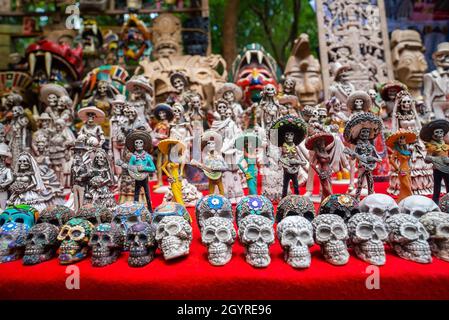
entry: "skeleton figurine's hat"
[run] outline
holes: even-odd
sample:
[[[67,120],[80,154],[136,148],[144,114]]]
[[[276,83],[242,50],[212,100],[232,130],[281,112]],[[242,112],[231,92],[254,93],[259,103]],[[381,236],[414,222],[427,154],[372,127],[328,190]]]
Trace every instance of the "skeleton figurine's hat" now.
[[[105,119],[105,113],[100,109],[94,106],[87,106],[89,107],[84,107],[79,110],[78,113],[79,118],[84,122],[86,122],[88,119],[88,114],[91,113],[95,114],[94,121],[94,122],[98,124],[103,122]]]
[[[371,111],[370,110],[372,105],[372,101],[370,97],[366,92],[359,90],[350,94],[347,101],[347,106],[351,111],[355,111],[355,101],[359,99],[363,101],[363,107],[362,111],[367,112]]]
[[[62,96],[68,96],[68,94],[67,90],[63,87],[57,84],[51,83],[47,84],[45,84],[40,88],[39,97],[40,101],[44,103],[46,103],[49,95],[52,94],[56,95],[58,98]]]
[[[285,140],[285,136],[287,132],[294,132],[294,144],[299,145],[304,139],[306,135],[307,131],[307,124],[301,118],[289,115],[287,115],[278,119],[272,126],[270,130],[270,138],[271,142],[280,146],[284,145]],[[275,136],[277,132],[277,137]]]
[[[236,101],[240,101],[242,99],[243,95],[242,89],[240,87],[233,83],[224,83],[217,92],[217,97],[222,98],[225,92],[230,91],[234,93],[234,96]]]
[[[444,131],[444,135],[446,135],[449,131],[449,121],[445,119],[436,119],[424,125],[421,130],[419,135],[422,140],[426,142],[430,142],[432,139],[434,132],[434,130],[438,129],[442,129]]]
[[[343,133],[344,137],[347,142],[352,144],[356,144],[361,130],[366,128],[370,129],[369,140],[372,140],[378,136],[382,132],[383,128],[383,124],[381,119],[373,114],[368,112],[363,112],[355,115],[348,121],[346,125]]]
[[[432,54],[433,59],[437,59],[439,56],[444,55],[449,55],[449,42],[443,42],[439,44],[438,43],[437,50]]]
[[[135,91],[135,88],[138,87],[142,88],[145,91],[150,95],[153,95],[153,87],[150,82],[150,78],[144,75],[134,75],[126,84],[126,89],[131,92]]]
[[[176,139],[172,139],[168,138],[160,141],[157,146],[161,153],[165,155],[169,154],[171,147],[176,146],[177,146],[179,152],[183,152],[186,148],[186,145],[181,141]]]
[[[400,130],[396,132],[389,135],[385,142],[388,147],[393,148],[395,147],[395,144],[400,137],[405,137],[407,145],[415,142],[417,138],[417,136],[414,131],[401,129]]]
[[[381,86],[379,90],[381,96],[384,101],[390,101],[395,99],[390,99],[388,92],[391,90],[396,90],[396,94],[402,91],[407,91],[408,89],[406,85],[398,81],[392,81],[385,83]]]
[[[322,131],[318,131],[318,132],[308,137],[305,141],[305,147],[309,150],[313,150],[314,146],[318,140],[324,140],[326,146],[330,145],[334,141],[334,137],[332,134]]]
[[[165,111],[167,115],[167,120],[170,121],[172,120],[174,116],[173,109],[170,105],[163,103],[159,103],[155,108],[153,111],[153,113],[157,120],[161,120],[159,114],[161,111]]]

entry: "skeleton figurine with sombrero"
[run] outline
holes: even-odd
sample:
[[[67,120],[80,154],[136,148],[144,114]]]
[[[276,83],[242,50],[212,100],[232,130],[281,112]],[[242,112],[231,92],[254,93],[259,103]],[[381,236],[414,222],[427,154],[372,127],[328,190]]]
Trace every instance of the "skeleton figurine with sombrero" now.
[[[224,83],[220,88],[217,93],[217,98],[226,100],[228,103],[233,113],[233,117],[238,125],[241,125],[242,115],[244,111],[240,103],[243,96],[243,93],[240,87],[233,83]]]
[[[154,91],[150,81],[150,78],[144,75],[134,75],[126,84],[126,88],[130,94],[130,100],[128,103],[136,109],[137,113],[137,117],[140,122],[147,122],[147,118],[148,118],[152,108]]]
[[[346,124],[344,132],[344,137],[346,142],[355,146],[354,150],[347,148],[344,151],[354,159],[358,159],[358,179],[355,197],[359,200],[362,189],[365,179],[368,187],[368,194],[374,193],[374,181],[372,172],[376,167],[377,163],[382,161],[373,144],[373,140],[383,131],[383,124],[381,119],[371,113],[364,112],[355,115]]]
[[[90,106],[82,108],[77,112],[79,117],[84,123],[78,134],[78,138],[81,136],[87,146],[92,147],[99,147],[101,148],[105,141],[105,135],[102,128],[99,124],[103,122],[105,118],[105,115],[103,111],[94,106]]]
[[[397,94],[402,91],[407,91],[407,86],[398,81],[391,81],[381,85],[380,90],[380,95],[384,102],[385,102],[386,110],[387,114],[390,116],[393,111]]]
[[[151,156],[149,152],[151,148],[152,142],[151,136],[149,132],[142,130],[136,130],[127,135],[125,143],[128,150],[133,153],[127,165],[123,165],[121,166],[127,169],[131,177],[135,180],[134,201],[138,202],[141,188],[145,189],[144,190],[148,209],[151,213],[153,211],[152,207],[148,182],[148,175],[156,170],[156,169]]]
[[[352,92],[355,91],[355,87],[349,80],[349,76],[352,69],[349,64],[342,64],[339,62],[334,62],[331,67],[331,73],[334,77],[333,84],[329,87],[330,97],[335,97],[341,102],[342,110],[347,116],[351,116],[347,107],[347,101]]]
[[[353,115],[364,112],[370,112],[370,110],[372,106],[372,101],[370,97],[366,92],[359,90],[352,92],[349,96],[347,100],[347,107],[352,115]]]
[[[73,147],[72,146],[73,154],[73,161],[71,165],[71,178],[73,198],[74,208],[75,212],[82,208],[84,204],[84,196],[89,177],[89,173],[88,166],[91,160],[87,153],[88,149],[85,145],[83,140],[77,139]]]
[[[0,147],[0,211],[3,211],[5,209],[8,198],[8,190],[13,181],[13,174],[11,168],[7,165],[6,160],[7,158],[11,158],[12,156],[7,145],[1,142]]]
[[[439,202],[442,180],[444,180],[446,187],[449,186],[449,145],[445,143],[444,138],[449,131],[449,121],[445,119],[438,119],[430,122],[423,126],[420,132],[420,138],[425,142],[427,151],[426,161],[433,164],[434,187],[432,200],[438,204]]]
[[[301,118],[288,115],[279,119],[271,126],[270,133],[270,141],[282,149],[282,154],[280,160],[281,165],[283,168],[283,180],[282,197],[287,196],[289,186],[291,180],[293,183],[295,194],[299,194],[298,174],[300,166],[305,165],[305,161],[301,157],[301,152],[298,146],[305,138],[307,131],[307,125]]]
[[[59,118],[59,114],[57,110],[59,99],[64,96],[69,96],[65,88],[57,84],[49,83],[42,86],[39,91],[39,100],[45,107],[44,111],[55,121]]]

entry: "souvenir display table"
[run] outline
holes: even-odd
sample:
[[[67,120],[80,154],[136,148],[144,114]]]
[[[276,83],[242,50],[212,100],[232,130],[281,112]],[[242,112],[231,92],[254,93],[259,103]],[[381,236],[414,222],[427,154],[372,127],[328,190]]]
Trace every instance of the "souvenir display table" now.
[[[312,248],[312,263],[309,269],[296,270],[284,262],[282,250],[277,239],[271,250],[272,263],[265,269],[255,269],[245,262],[244,249],[241,244],[236,241],[232,260],[227,265],[220,267],[211,266],[207,260],[206,248],[202,245],[193,210],[189,208],[193,221],[193,240],[188,257],[170,261],[164,261],[159,251],[154,261],[142,268],[130,268],[127,263],[127,253],[123,254],[116,263],[102,268],[92,268],[90,258],[74,265],[79,267],[80,281],[80,290],[66,288],[66,267],[59,264],[56,258],[34,266],[23,266],[21,261],[0,264],[0,299],[7,299],[196,299],[449,299],[449,264],[434,257],[432,264],[421,264],[401,259],[387,248],[387,263],[379,269],[379,289],[368,290],[365,283],[372,272],[368,264],[356,258],[352,252],[349,262],[346,266],[334,266],[324,261],[316,244]],[[375,183],[375,192],[384,192],[388,183]],[[334,186],[335,192],[343,192],[346,186]],[[162,201],[155,193],[153,202],[157,205]]]

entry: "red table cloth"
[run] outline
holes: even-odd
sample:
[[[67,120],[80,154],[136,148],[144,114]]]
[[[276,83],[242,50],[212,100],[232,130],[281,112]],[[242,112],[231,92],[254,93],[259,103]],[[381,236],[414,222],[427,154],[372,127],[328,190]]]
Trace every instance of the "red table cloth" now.
[[[79,289],[67,289],[66,282],[71,282],[73,270],[59,264],[57,258],[35,266],[24,266],[18,261],[0,265],[0,299],[7,299],[250,299],[449,299],[449,263],[434,258],[432,264],[424,265],[401,259],[387,248],[387,263],[373,272],[368,264],[356,258],[352,252],[349,263],[344,266],[334,266],[324,262],[317,245],[312,247],[312,263],[310,269],[296,270],[284,262],[282,250],[278,241],[271,247],[272,263],[266,269],[256,269],[246,263],[244,257],[244,247],[236,241],[232,260],[226,266],[214,267],[208,263],[206,249],[201,243],[199,231],[196,223],[193,207],[191,210],[194,234],[189,256],[173,261],[164,261],[159,250],[154,261],[142,268],[132,268],[127,265],[127,253],[123,254],[117,262],[109,266],[101,268],[92,268],[90,258],[75,265],[79,271]],[[388,183],[375,183],[376,192],[385,192]],[[161,195],[152,194],[154,206],[162,202]],[[345,192],[347,186],[334,186],[334,192]],[[372,284],[375,275],[378,275],[377,289],[365,284]]]

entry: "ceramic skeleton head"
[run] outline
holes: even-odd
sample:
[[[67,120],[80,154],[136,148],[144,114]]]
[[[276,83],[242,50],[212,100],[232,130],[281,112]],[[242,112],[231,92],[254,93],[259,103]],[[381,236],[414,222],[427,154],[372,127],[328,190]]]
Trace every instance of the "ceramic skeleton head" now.
[[[198,202],[195,209],[196,213],[197,220],[200,230],[203,228],[204,222],[208,219],[212,217],[221,217],[233,221],[234,219],[231,202],[225,197],[220,195],[213,194],[202,197]]]
[[[239,236],[240,240],[247,250],[245,254],[247,262],[254,267],[266,267],[270,264],[271,260],[269,248],[275,241],[273,226],[273,220],[256,214],[252,214],[242,218],[239,222]]]
[[[6,223],[1,227],[0,232],[0,263],[10,262],[21,258],[23,254],[26,243],[26,237],[29,231],[29,226],[25,224],[11,221]]]
[[[437,257],[445,261],[449,262],[449,214],[441,212],[431,212],[422,216],[419,220],[426,229],[430,236],[429,242],[432,253]]]
[[[88,243],[91,233],[94,227],[89,221],[82,219],[76,218],[72,218],[62,227],[58,235],[57,240],[62,242],[59,249],[59,260],[61,264],[69,264],[77,262],[85,258],[89,250]]]
[[[129,249],[128,265],[132,267],[141,267],[146,265],[151,262],[154,258],[155,253],[157,246],[155,239],[153,230],[151,227],[151,225],[146,222],[141,222],[133,225],[127,230],[126,241],[126,245]]]
[[[23,265],[32,265],[47,261],[51,259],[55,255],[58,245],[57,238],[59,230],[55,225],[48,223],[41,223],[33,226],[30,230],[27,236],[26,240],[26,244],[25,253],[23,259]]]
[[[386,220],[386,224],[389,231],[389,235],[388,240],[391,246],[394,250],[401,258],[421,263],[430,263],[432,260],[429,244],[427,242],[429,235],[424,226],[416,218],[411,215],[402,213],[393,216]]]
[[[123,239],[122,232],[119,226],[114,224],[104,223],[96,226],[90,238],[89,245],[92,249],[92,266],[97,267],[102,267],[111,264],[117,260],[121,253],[123,245]]]
[[[335,214],[324,214],[316,216],[312,223],[314,230],[314,237],[316,242],[320,245],[322,253],[326,261],[334,265],[343,265],[347,263],[349,259],[349,254],[346,243],[348,236],[348,232],[347,227],[343,219],[339,216]]]
[[[381,217],[371,213],[358,213],[349,220],[348,225],[349,236],[356,255],[362,260],[374,265],[384,265],[386,260],[384,244],[388,236],[388,233]]]
[[[232,259],[232,247],[235,241],[236,236],[236,232],[234,228],[233,221],[226,218],[218,217],[212,217],[204,221],[204,222],[201,234],[202,243],[208,247],[208,260],[212,265],[219,266],[227,264]]]
[[[399,202],[399,210],[401,213],[408,214],[418,219],[425,214],[429,212],[438,212],[441,210],[438,206],[434,201],[427,197],[419,195],[411,195]]]
[[[155,238],[164,256],[164,259],[168,260],[184,256],[189,254],[189,249],[192,239],[192,228],[188,221],[183,216],[164,216],[157,225],[156,230]]]
[[[392,215],[399,213],[399,207],[396,202],[393,198],[385,194],[375,193],[377,194],[372,194],[367,196],[360,202],[359,207],[360,212],[369,213],[373,214],[380,217],[385,221],[387,219]]]
[[[277,226],[277,236],[284,251],[284,257],[288,264],[295,268],[306,268],[310,267],[311,261],[311,255],[309,249],[314,243],[313,236],[313,227],[309,220],[300,216],[288,216],[281,221]]]

